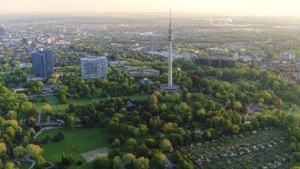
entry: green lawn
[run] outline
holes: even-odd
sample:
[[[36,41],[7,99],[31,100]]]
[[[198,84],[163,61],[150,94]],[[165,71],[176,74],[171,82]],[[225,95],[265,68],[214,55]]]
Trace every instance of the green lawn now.
[[[77,168],[80,169],[92,169],[93,167],[93,165],[94,161],[91,162],[87,163],[86,163],[79,167]]]
[[[47,161],[56,162],[60,161],[61,159],[62,152],[64,152],[67,158],[71,154],[74,158],[76,164],[76,161],[80,160],[83,162],[85,162],[84,158],[79,154],[96,149],[104,147],[109,144],[107,141],[107,135],[104,130],[105,129],[93,128],[83,128],[79,127],[81,128],[75,128],[74,130],[70,129],[56,129],[43,132],[42,134],[37,137],[37,140],[44,138],[48,134],[52,137],[57,133],[60,131],[64,133],[64,138],[62,141],[58,142],[54,142],[40,146],[42,147],[44,151],[44,155]]]
[[[47,97],[47,102],[41,102],[39,99],[36,103],[36,108],[40,111],[44,103],[46,103],[52,106],[52,112],[65,112],[65,111],[71,103],[82,104],[90,103],[94,100],[107,100],[108,98],[106,97],[102,98],[98,98],[88,99],[82,98],[79,100],[73,98],[69,98],[68,101],[68,103],[64,104],[60,104],[59,102],[59,98],[54,96],[50,96],[52,97]],[[140,100],[144,100],[148,98],[150,96],[148,95],[135,95],[131,96],[125,96],[119,97],[123,99]],[[115,96],[114,98],[116,98]]]
[[[85,104],[93,101],[91,100],[93,99],[82,99],[78,100],[71,98],[72,99],[68,99],[68,103],[64,104],[60,104],[59,102],[59,98],[58,97],[50,96],[52,97],[47,97],[47,102],[41,102],[40,99],[37,103],[36,101],[36,107],[38,110],[42,110],[41,109],[44,103],[46,103],[52,106],[52,112],[66,112],[64,111],[68,108],[69,104],[73,103],[80,104]]]
[[[22,161],[20,167],[18,168],[23,169],[28,169],[32,164],[32,162],[26,161]]]

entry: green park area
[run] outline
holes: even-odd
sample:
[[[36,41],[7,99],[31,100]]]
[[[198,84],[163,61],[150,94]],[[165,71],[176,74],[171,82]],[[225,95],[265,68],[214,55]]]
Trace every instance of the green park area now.
[[[289,146],[286,142],[286,133],[282,130],[270,128],[260,130],[232,136],[225,138],[221,140],[214,140],[210,142],[199,143],[195,143],[181,148],[182,154],[187,154],[189,158],[193,161],[193,163],[204,168],[210,169],[225,168],[290,168],[291,163],[290,158],[285,152],[288,150]]]
[[[59,132],[62,132],[64,135],[64,139],[59,142],[52,142],[47,144],[41,145],[44,151],[44,155],[47,160],[53,163],[60,162],[62,157],[62,153],[64,152],[66,157],[73,156],[75,162],[73,165],[78,161],[82,161],[84,163],[85,161],[81,154],[86,152],[104,147],[108,145],[107,140],[107,134],[104,130],[97,128],[83,128],[79,127],[74,129],[68,129],[64,128],[60,129],[56,129],[45,131],[37,137],[37,140],[40,140],[44,138],[48,135],[52,138]]]
[[[97,98],[90,99],[84,98],[79,99],[69,98],[67,103],[65,104],[61,104],[59,103],[59,99],[58,97],[50,96],[52,97],[47,97],[47,102],[44,102],[40,101],[40,98],[36,103],[36,108],[41,111],[43,104],[49,104],[52,108],[52,112],[66,112],[64,111],[68,108],[69,104],[73,103],[81,105],[88,103],[92,103],[94,99],[95,100],[99,100],[101,101],[109,99],[107,97]],[[150,95],[134,95],[132,96],[125,96],[119,97],[123,99],[139,100],[143,100],[147,99]],[[113,98],[118,98],[116,97],[110,97]]]

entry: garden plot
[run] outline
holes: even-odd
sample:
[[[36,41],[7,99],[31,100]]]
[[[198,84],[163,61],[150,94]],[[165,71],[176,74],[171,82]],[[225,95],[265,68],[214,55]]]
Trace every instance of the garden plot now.
[[[265,167],[270,168],[290,168],[290,155],[288,149],[289,145],[285,141],[286,135],[284,131],[282,130],[270,128],[267,128],[262,130],[245,133],[237,136],[231,136],[226,138],[222,138],[222,140],[214,140],[210,142],[198,143],[191,144],[190,146],[182,147],[181,151],[189,157],[195,164],[204,168],[261,168]]]

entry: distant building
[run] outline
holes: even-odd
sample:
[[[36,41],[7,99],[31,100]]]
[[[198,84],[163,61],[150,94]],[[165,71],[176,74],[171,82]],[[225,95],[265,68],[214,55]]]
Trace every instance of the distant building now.
[[[124,66],[126,62],[127,61],[115,61],[111,62],[108,62],[109,66],[115,67],[120,66]]]
[[[156,41],[151,41],[150,46],[150,51],[157,51],[157,46],[158,46]]]
[[[29,76],[26,77],[26,82],[33,81],[44,81],[47,80],[43,77]]]
[[[17,66],[20,68],[31,68],[32,67],[32,63],[22,63]]]
[[[33,72],[36,77],[45,77],[50,75],[54,72],[53,63],[53,55],[52,51],[48,50],[45,50],[41,49],[37,51],[32,51],[31,54],[32,62],[32,66]]]
[[[28,38],[22,38],[22,44],[24,45],[28,45]]]
[[[140,70],[135,70],[133,69],[129,71],[129,75],[131,76],[135,76],[148,75],[158,75],[161,73],[157,70],[148,68],[137,68]]]
[[[5,35],[5,31],[4,28],[0,27],[0,36],[4,36]]]
[[[285,53],[281,53],[279,59],[282,60],[289,60],[297,58],[296,57],[296,55],[295,54]]]
[[[96,57],[84,58],[81,59],[81,74],[83,78],[83,79],[98,78],[102,78],[107,76],[108,74],[108,62],[106,57],[104,56],[100,57]]]

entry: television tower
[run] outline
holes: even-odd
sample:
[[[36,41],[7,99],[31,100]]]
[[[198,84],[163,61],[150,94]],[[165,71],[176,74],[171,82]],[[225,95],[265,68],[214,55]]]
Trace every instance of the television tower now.
[[[170,19],[168,33],[169,49],[168,65],[168,87],[171,88],[173,86],[172,81],[172,48],[173,34],[172,27],[171,23],[172,25],[171,14],[171,9],[170,11]]]

